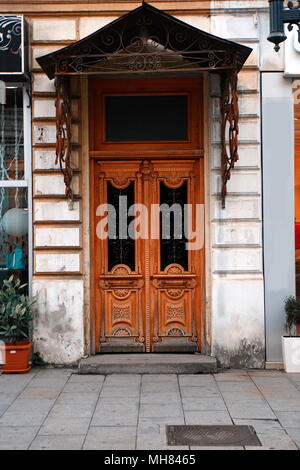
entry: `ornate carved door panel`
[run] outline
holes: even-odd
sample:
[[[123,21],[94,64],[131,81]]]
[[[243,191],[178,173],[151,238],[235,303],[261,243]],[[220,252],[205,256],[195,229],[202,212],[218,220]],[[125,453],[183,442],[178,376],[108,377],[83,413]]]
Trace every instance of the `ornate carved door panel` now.
[[[201,160],[142,160],[138,161],[101,161],[95,163],[95,183],[94,187],[95,199],[96,219],[94,243],[95,247],[94,275],[95,283],[95,310],[97,343],[101,352],[118,351],[195,351],[200,345],[203,250],[186,250],[186,227],[190,221],[194,224],[196,204],[201,204],[203,183],[202,179]],[[105,224],[109,234],[108,239],[101,235]],[[174,215],[171,209],[175,207],[180,211]],[[192,209],[185,211],[186,204],[191,204]],[[100,204],[109,204],[108,208]]]
[[[150,242],[151,248],[151,279],[150,288],[152,301],[151,306],[151,343],[150,348],[154,351],[194,351],[200,345],[201,301],[203,258],[203,250],[187,250],[187,228],[194,226],[196,219],[196,204],[202,204],[201,195],[203,184],[199,161],[165,161],[153,161],[152,186],[152,204],[160,204],[161,209],[159,219],[153,220],[154,225],[160,227],[158,239],[152,238]],[[181,209],[181,221],[180,214],[169,217],[166,207],[176,207]],[[163,233],[167,226],[170,225],[170,233]],[[203,231],[203,224],[196,230]]]

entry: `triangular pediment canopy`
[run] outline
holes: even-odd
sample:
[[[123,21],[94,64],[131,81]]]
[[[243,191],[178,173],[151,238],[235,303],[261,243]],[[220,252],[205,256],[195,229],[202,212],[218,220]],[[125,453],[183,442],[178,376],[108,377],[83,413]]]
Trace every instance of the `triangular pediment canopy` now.
[[[40,57],[36,60],[50,79],[58,75],[86,74],[105,75],[113,75],[126,73],[187,72],[193,72],[203,70],[225,70],[232,69],[239,71],[253,49],[218,37],[196,28],[148,4],[144,3],[143,5],[117,19],[85,38],[55,52]]]

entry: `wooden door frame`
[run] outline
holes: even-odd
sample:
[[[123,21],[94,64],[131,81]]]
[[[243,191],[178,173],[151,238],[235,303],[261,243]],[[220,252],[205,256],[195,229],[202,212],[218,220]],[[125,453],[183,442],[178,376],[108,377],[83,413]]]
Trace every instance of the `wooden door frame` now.
[[[95,174],[95,168],[97,161],[106,160],[142,160],[170,159],[171,154],[174,160],[181,159],[199,159],[200,177],[202,181],[200,201],[205,204],[204,179],[204,126],[203,91],[203,79],[199,78],[191,78],[174,79],[173,86],[170,86],[170,79],[156,79],[155,84],[149,79],[131,81],[131,90],[128,86],[128,80],[116,80],[107,88],[108,80],[97,79],[98,86],[102,85],[103,93],[112,91],[121,94],[122,89],[127,92],[140,94],[150,92],[173,92],[187,91],[190,85],[193,94],[192,107],[189,124],[193,128],[188,130],[192,137],[183,148],[178,149],[175,142],[163,142],[163,149],[158,141],[152,145],[140,143],[136,144],[123,145],[123,150],[119,143],[103,143],[95,149],[94,142],[91,137],[94,133],[97,113],[95,113],[96,101],[94,97],[96,79],[91,79],[88,87],[89,93],[89,126],[90,194],[90,225],[91,229],[90,240],[90,259],[93,260],[96,224],[95,217],[95,190],[94,186]],[[96,290],[99,290],[98,281],[95,277],[94,263],[90,262],[91,294],[91,315],[93,319],[93,337],[92,342],[95,346],[95,352],[99,352],[100,344],[99,338],[100,324],[100,317],[97,313],[95,306]],[[204,312],[202,307],[205,303],[205,247],[204,245],[202,265],[202,280],[203,288],[201,293],[202,303],[199,318],[201,333],[198,337],[199,351],[201,351],[201,345],[203,337],[202,329]]]

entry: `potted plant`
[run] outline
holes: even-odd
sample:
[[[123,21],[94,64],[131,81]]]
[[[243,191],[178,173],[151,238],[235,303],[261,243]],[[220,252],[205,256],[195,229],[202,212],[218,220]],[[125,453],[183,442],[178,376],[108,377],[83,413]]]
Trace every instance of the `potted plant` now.
[[[285,371],[289,373],[300,373],[300,300],[292,296],[290,296],[285,299],[286,327],[288,334],[287,336],[282,336],[282,346],[284,363]]]
[[[0,346],[4,363],[3,372],[7,373],[16,372],[27,372],[30,368],[29,361],[30,347],[31,349],[30,333],[32,329],[32,307],[36,300],[35,298],[30,299],[23,291],[26,284],[21,285],[21,281],[12,275],[8,280],[4,280],[2,289],[0,291]]]

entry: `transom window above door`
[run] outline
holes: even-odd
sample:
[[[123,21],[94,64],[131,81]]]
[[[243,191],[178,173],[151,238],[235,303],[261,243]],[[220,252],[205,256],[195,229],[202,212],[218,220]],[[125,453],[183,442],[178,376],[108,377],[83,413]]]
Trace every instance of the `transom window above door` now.
[[[122,142],[165,141],[184,141],[188,140],[188,120],[189,94],[159,94],[137,95],[112,95],[104,97],[105,121],[105,138],[106,142]]]
[[[180,79],[176,78],[162,79],[153,78],[140,80],[128,79],[124,80],[90,79],[89,85],[90,149],[91,155],[101,152],[118,150],[132,152],[141,150],[145,151],[188,150],[203,152],[203,139],[202,78]]]

